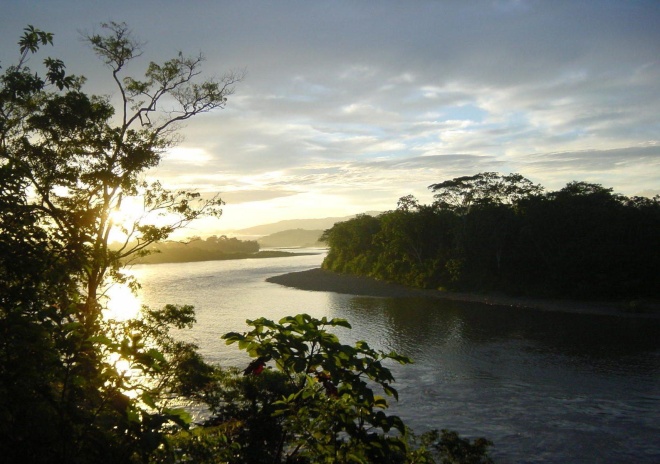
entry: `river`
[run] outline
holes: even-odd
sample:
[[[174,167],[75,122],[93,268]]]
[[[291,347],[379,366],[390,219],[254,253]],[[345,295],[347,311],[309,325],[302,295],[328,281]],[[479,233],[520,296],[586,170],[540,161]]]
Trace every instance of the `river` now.
[[[198,344],[206,359],[224,366],[247,364],[247,358],[233,345],[227,347],[220,337],[228,331],[246,331],[245,320],[263,316],[274,320],[304,312],[316,317],[346,317],[354,328],[337,332],[345,344],[362,338],[376,349],[393,350],[413,358],[414,364],[405,366],[391,365],[400,399],[389,411],[398,415],[418,433],[432,429],[452,429],[467,437],[483,436],[495,442],[490,455],[499,463],[660,463],[660,321],[656,319],[548,312],[470,303],[408,298],[378,298],[299,290],[265,282],[266,277],[319,267],[324,255],[320,254],[282,258],[148,265],[135,266],[132,271],[142,284],[141,302],[156,308],[168,303],[195,305],[198,321],[195,328],[179,335]]]

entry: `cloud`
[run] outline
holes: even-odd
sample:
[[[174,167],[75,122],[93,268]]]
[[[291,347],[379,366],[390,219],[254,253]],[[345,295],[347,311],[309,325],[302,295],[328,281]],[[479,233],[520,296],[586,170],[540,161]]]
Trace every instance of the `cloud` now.
[[[426,186],[452,177],[486,171],[518,172],[551,189],[576,179],[597,182],[626,194],[657,191],[660,91],[660,3],[654,0],[589,2],[516,0],[479,0],[468,2],[439,2],[435,0],[363,2],[341,0],[336,2],[262,1],[169,3],[167,8],[153,1],[80,4],[69,0],[43,3],[27,0],[5,7],[0,22],[0,43],[14,45],[25,23],[55,32],[56,56],[62,57],[70,70],[86,74],[94,92],[113,93],[110,75],[79,42],[75,30],[89,28],[124,11],[132,11],[127,21],[146,43],[144,61],[129,68],[132,73],[144,69],[149,59],[163,60],[181,50],[206,54],[205,71],[218,76],[230,69],[247,69],[247,76],[230,98],[226,109],[192,119],[182,130],[185,140],[153,174],[172,184],[219,192],[258,219],[269,215],[326,214],[325,207],[352,211],[393,208],[398,197],[406,194],[427,195]],[[2,64],[13,61],[17,51],[6,45],[0,48]]]
[[[226,204],[237,205],[242,203],[266,201],[278,198],[285,198],[296,194],[299,192],[282,190],[239,190],[235,191],[221,192],[221,197]]]

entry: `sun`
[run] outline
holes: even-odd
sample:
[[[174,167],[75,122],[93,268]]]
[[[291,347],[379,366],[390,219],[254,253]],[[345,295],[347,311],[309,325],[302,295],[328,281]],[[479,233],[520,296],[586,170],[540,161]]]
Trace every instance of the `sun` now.
[[[126,197],[122,199],[121,207],[117,208],[109,215],[112,222],[112,228],[109,236],[110,242],[119,241],[117,242],[125,241],[134,225],[143,221],[147,214],[144,208],[144,204],[141,198],[135,197]]]
[[[109,320],[122,321],[133,319],[138,316],[141,306],[141,302],[138,296],[134,294],[126,284],[113,283],[107,290],[105,294],[107,298],[106,308],[104,311],[105,318]]]

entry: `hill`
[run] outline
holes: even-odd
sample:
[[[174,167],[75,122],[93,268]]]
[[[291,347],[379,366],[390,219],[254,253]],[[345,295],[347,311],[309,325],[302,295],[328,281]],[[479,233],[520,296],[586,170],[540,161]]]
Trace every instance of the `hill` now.
[[[260,238],[257,241],[260,247],[317,247],[324,246],[326,245],[318,240],[324,231],[320,229],[315,230],[293,229],[274,233]]]
[[[313,219],[299,219],[285,220],[274,223],[266,224],[233,231],[233,235],[242,236],[264,236],[274,234],[280,232],[299,229],[310,230],[325,230],[331,228],[336,223],[353,219],[355,215],[341,217],[333,217]],[[380,214],[380,212],[369,211],[363,214],[374,215]]]

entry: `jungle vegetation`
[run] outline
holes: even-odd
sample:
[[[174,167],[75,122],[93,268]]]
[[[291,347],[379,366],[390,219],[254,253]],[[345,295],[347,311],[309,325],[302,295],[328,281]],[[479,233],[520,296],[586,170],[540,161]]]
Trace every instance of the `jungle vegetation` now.
[[[627,197],[601,185],[578,181],[569,182],[563,189],[548,192],[519,174],[503,175],[491,171],[439,182],[428,187],[434,192],[434,202],[426,206],[412,196],[401,197],[396,209],[375,216],[363,215],[325,230],[323,237],[330,249],[322,267],[336,272],[363,275],[420,288],[478,292],[498,291],[514,295],[587,299],[621,299],[634,300],[660,297],[660,197]]]

